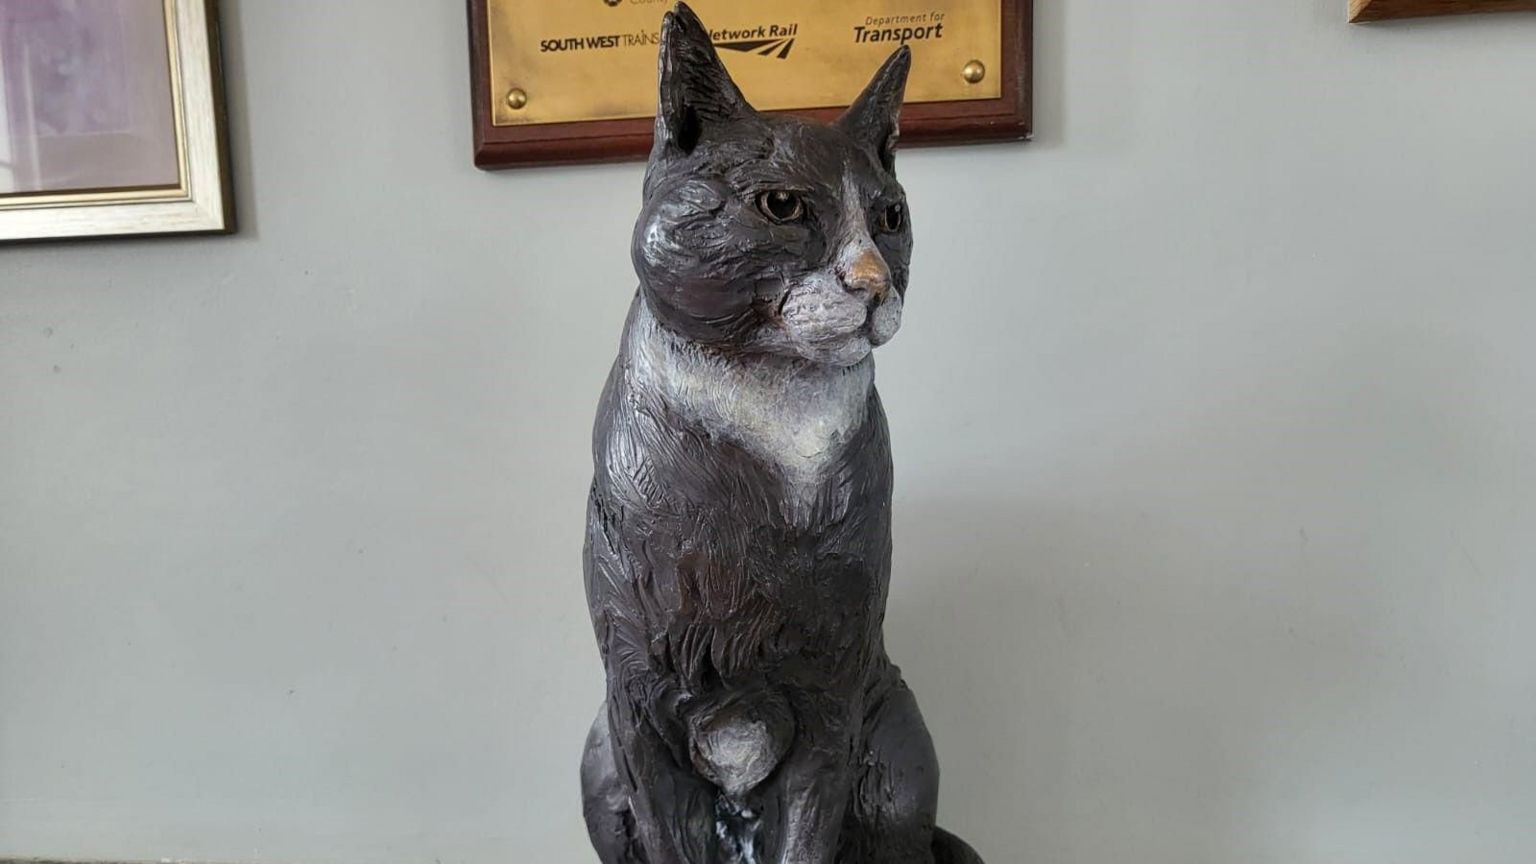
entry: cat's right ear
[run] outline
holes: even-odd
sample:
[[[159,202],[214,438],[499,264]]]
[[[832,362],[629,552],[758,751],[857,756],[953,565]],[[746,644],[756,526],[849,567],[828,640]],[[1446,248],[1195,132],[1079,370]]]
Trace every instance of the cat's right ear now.
[[[888,58],[865,90],[836,124],[876,155],[887,171],[894,172],[895,151],[899,135],[899,121],[906,85],[912,65],[912,53],[909,46],[904,45]]]
[[[753,110],[721,62],[708,30],[687,4],[679,2],[675,9],[665,15],[662,26],[659,66],[660,98],[656,126],[657,142],[686,154],[693,152],[708,125],[726,123],[748,116]]]

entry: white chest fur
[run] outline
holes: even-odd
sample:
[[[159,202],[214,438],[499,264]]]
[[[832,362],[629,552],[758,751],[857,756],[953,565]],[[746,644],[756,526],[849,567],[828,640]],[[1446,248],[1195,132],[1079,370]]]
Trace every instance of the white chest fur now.
[[[710,434],[729,441],[779,469],[798,510],[811,503],[829,465],[864,423],[874,376],[873,359],[868,357],[855,366],[845,368],[799,360],[770,357],[736,360],[713,355],[663,329],[641,304],[633,323],[626,348],[634,384],[658,393],[674,411],[694,422]]]

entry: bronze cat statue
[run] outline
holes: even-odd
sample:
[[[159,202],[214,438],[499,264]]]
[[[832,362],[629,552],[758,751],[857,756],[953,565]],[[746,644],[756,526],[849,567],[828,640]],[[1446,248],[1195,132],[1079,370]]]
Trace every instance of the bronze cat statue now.
[[[756,112],[733,83],[696,14],[680,3],[663,21],[660,56],[660,107],[632,254],[640,283],[596,420],[584,572],[591,614],[607,677],[607,700],[591,731],[581,769],[591,842],[606,864],[980,864],[974,850],[934,826],[940,769],[916,701],[885,652],[882,630],[890,576],[892,470],[886,421],[874,384],[873,348],[892,339],[900,324],[913,238],[904,193],[893,173],[898,120],[911,59],[906,47],[892,55],[848,113],[832,126]]]

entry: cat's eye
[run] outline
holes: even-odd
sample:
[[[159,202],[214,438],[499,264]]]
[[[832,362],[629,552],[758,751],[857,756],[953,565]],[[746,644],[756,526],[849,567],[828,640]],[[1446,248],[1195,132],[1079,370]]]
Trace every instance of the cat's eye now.
[[[782,224],[796,222],[805,216],[805,205],[800,196],[792,192],[776,190],[760,194],[758,198],[758,206],[761,212],[771,220]]]
[[[887,207],[880,216],[880,229],[886,232],[893,233],[901,232],[906,223],[906,213],[904,205],[900,203],[896,203]]]

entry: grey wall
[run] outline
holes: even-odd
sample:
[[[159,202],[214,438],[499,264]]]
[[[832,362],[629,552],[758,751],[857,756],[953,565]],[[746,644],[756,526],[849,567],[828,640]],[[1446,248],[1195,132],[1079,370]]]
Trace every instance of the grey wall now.
[[[889,641],[922,698],[946,768],[944,818],[998,863],[1520,862],[1536,859],[1536,453],[1536,168],[1536,17],[1484,17],[1362,29],[1342,24],[1344,0],[1245,2],[1042,0],[1039,12],[1039,138],[1033,145],[907,152],[902,159],[921,238],[906,330],[879,360],[898,455],[897,562]],[[463,4],[245,1],[226,4],[243,233],[231,238],[0,249],[0,854],[276,862],[587,862],[574,767],[601,685],[578,579],[589,420],[633,283],[625,251],[641,173],[636,165],[485,175],[470,168]]]

